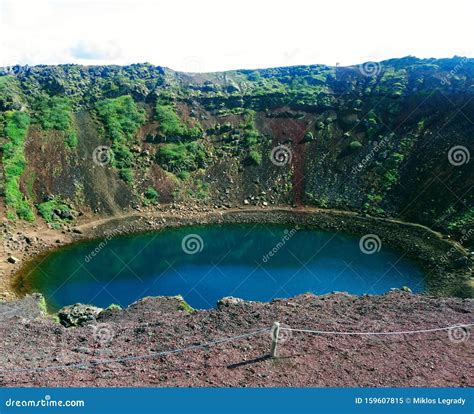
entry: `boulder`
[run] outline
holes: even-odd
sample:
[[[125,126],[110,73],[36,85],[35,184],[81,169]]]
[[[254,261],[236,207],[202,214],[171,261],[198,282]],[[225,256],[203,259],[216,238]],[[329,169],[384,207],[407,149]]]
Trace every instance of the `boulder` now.
[[[18,263],[21,260],[17,258],[14,256],[9,256],[7,259],[8,262],[14,264]]]
[[[75,305],[70,305],[63,308],[58,312],[58,317],[61,324],[66,327],[82,326],[88,323],[94,322],[99,314],[104,309],[90,305],[78,304],[73,304]]]
[[[220,299],[217,304],[218,307],[225,307],[230,306],[237,305],[244,302],[244,300],[240,298],[237,298],[230,296],[229,297],[225,297]]]

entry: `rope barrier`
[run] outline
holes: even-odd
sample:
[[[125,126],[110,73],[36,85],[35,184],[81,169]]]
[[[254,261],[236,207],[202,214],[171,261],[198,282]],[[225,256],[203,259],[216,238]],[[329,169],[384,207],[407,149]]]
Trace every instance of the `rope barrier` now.
[[[43,372],[61,369],[65,369],[76,368],[80,369],[85,368],[89,368],[98,365],[127,362],[153,358],[199,349],[205,348],[250,337],[266,332],[270,332],[270,328],[266,328],[233,337],[220,339],[197,345],[194,345],[183,348],[148,354],[146,355],[125,357],[113,359],[105,360],[89,361],[81,363],[48,367],[29,368],[9,369],[0,369],[0,373],[16,373],[39,372]]]
[[[412,334],[429,333],[469,327],[474,326],[474,323],[462,324],[454,325],[446,327],[423,329],[419,330],[403,331],[377,332],[359,332],[329,331],[291,328],[282,326],[277,322],[270,328],[264,328],[244,334],[227,338],[223,338],[196,345],[144,355],[124,357],[113,359],[90,361],[66,365],[60,365],[48,367],[5,369],[0,369],[0,373],[14,373],[45,372],[54,370],[69,369],[73,368],[81,369],[85,369],[101,365],[116,363],[120,363],[155,358],[163,356],[181,353],[192,350],[201,349],[250,337],[266,332],[272,332],[272,341],[271,356],[277,357],[276,347],[278,341],[279,331],[284,330],[289,331],[315,334],[338,335],[382,336]]]
[[[299,329],[289,328],[281,326],[279,330],[284,330],[298,332],[310,333],[319,334],[342,335],[396,335],[407,334],[428,333],[433,332],[450,330],[458,328],[463,328],[467,327],[474,326],[474,322],[469,324],[453,325],[453,326],[438,328],[427,329],[408,331],[377,332],[352,332],[330,331],[313,330],[303,329]]]

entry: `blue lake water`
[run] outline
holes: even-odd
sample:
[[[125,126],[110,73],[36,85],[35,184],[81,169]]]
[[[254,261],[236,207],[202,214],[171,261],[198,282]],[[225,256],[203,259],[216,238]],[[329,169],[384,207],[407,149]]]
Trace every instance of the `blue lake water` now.
[[[401,253],[387,248],[382,244],[379,251],[368,254],[361,250],[359,237],[277,225],[209,225],[168,229],[157,232],[78,243],[55,251],[31,266],[23,279],[24,290],[42,292],[53,310],[74,303],[86,303],[104,307],[114,302],[124,307],[145,296],[174,295],[181,294],[193,308],[214,308],[221,297],[230,296],[259,301],[269,301],[275,298],[285,298],[308,292],[322,294],[334,291],[345,291],[355,294],[380,294],[406,285],[415,292],[424,291],[424,277],[422,271]]]

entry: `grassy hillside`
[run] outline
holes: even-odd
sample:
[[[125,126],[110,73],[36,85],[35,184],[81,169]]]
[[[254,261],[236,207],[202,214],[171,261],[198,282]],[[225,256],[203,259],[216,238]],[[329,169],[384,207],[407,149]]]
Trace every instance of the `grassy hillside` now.
[[[1,192],[10,220],[33,220],[40,215],[57,227],[72,221],[82,212],[109,214],[129,209],[178,201],[189,201],[217,206],[302,204],[350,210],[419,222],[472,241],[474,176],[468,160],[474,149],[474,60],[462,58],[434,60],[408,57],[350,67],[307,66],[201,74],[186,74],[147,64],[87,67],[75,65],[0,68],[0,141],[2,148],[3,173],[0,177]]]

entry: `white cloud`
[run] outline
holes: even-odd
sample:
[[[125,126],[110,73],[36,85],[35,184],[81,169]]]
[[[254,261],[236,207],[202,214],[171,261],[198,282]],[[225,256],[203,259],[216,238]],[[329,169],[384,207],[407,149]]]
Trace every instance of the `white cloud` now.
[[[409,55],[424,57],[450,57],[454,55],[474,56],[470,19],[474,10],[474,3],[470,0],[459,0],[450,3],[424,0],[401,0],[392,3],[375,0],[333,0],[329,1],[299,0],[228,0],[220,2],[213,0],[157,0],[0,0],[2,6],[0,20],[0,64],[81,63],[114,63],[121,64],[146,61],[180,70],[204,71],[318,63],[333,64],[353,64],[368,60],[378,60]]]

